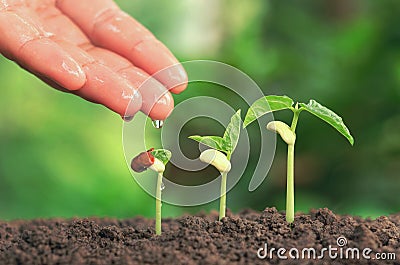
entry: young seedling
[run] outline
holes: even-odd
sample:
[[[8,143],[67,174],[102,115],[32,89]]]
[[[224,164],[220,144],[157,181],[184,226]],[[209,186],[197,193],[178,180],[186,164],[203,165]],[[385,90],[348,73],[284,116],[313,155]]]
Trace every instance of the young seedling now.
[[[323,106],[314,100],[310,100],[308,104],[300,103],[296,103],[295,106],[292,99],[286,96],[278,96],[271,95],[262,98],[258,100],[251,106],[246,115],[244,122],[244,128],[263,115],[272,112],[287,109],[289,109],[293,111],[294,116],[290,127],[286,124],[280,121],[273,121],[267,124],[267,129],[278,133],[288,146],[287,167],[287,187],[286,210],[286,219],[288,223],[292,223],[294,220],[294,150],[296,138],[295,132],[298,121],[299,115],[303,110],[307,111],[331,125],[349,141],[352,146],[354,144],[354,140],[344,123],[341,117],[329,109]]]
[[[165,166],[169,161],[172,155],[169,150],[161,149],[154,150],[154,148],[142,153],[133,158],[131,163],[131,167],[134,171],[139,173],[144,171],[148,169],[155,171],[158,175],[156,187],[156,234],[161,236],[161,210],[162,204],[161,195],[163,188],[163,174],[165,170]]]
[[[221,175],[220,207],[219,214],[219,220],[225,217],[226,207],[226,193],[227,175],[231,168],[231,164],[230,162],[231,156],[237,145],[239,139],[241,123],[241,110],[238,110],[232,117],[230,122],[227,127],[224,133],[223,137],[215,136],[190,136],[189,138],[205,145],[212,148],[207,150],[203,151],[200,156],[200,160],[205,163],[213,165],[216,169],[220,171]]]

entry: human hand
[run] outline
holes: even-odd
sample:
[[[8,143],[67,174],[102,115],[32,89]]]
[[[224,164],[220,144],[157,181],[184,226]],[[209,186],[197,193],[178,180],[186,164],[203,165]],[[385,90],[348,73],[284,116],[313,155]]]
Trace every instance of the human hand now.
[[[132,116],[140,110],[155,120],[164,120],[172,110],[174,106],[173,98],[169,92],[180,93],[186,88],[187,76],[183,68],[169,50],[138,22],[122,11],[118,7],[112,0],[0,0],[0,52],[6,57],[16,62],[22,67],[32,73],[51,86],[62,91],[72,93],[92,102],[102,104],[122,116]],[[174,66],[150,79],[145,87],[139,89],[140,85],[152,75],[169,66]]]

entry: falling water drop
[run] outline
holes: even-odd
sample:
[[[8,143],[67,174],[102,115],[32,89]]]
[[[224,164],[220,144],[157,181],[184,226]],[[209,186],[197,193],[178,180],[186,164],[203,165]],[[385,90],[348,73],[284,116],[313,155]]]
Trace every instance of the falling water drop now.
[[[153,126],[157,129],[161,129],[164,123],[164,121],[162,120],[153,120],[152,122]]]
[[[161,191],[165,189],[165,185],[162,181],[161,186]]]
[[[134,116],[124,116],[122,117],[125,122],[129,122],[133,120]]]

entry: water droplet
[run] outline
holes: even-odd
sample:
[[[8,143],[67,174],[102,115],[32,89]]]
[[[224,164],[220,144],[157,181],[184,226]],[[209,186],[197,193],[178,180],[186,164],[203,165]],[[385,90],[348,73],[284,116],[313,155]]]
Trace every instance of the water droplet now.
[[[162,181],[161,186],[161,191],[165,189],[165,185]]]
[[[162,127],[164,123],[164,121],[162,120],[153,120],[152,123],[155,128],[158,129],[162,128]]]
[[[123,119],[125,122],[129,122],[133,120],[134,116],[124,116]]]

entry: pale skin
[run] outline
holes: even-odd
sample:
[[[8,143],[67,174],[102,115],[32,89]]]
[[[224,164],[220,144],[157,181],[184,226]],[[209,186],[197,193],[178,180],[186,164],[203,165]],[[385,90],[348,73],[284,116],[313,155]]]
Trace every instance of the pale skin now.
[[[101,104],[122,116],[130,117],[141,111],[154,120],[164,120],[173,109],[174,103],[171,93],[180,93],[187,87],[187,75],[172,53],[148,30],[134,19],[125,13],[111,0],[0,0],[0,53],[35,75],[54,88],[77,95],[89,101]],[[169,70],[157,75],[153,75],[168,66]],[[147,78],[151,78],[145,86],[141,86]]]

